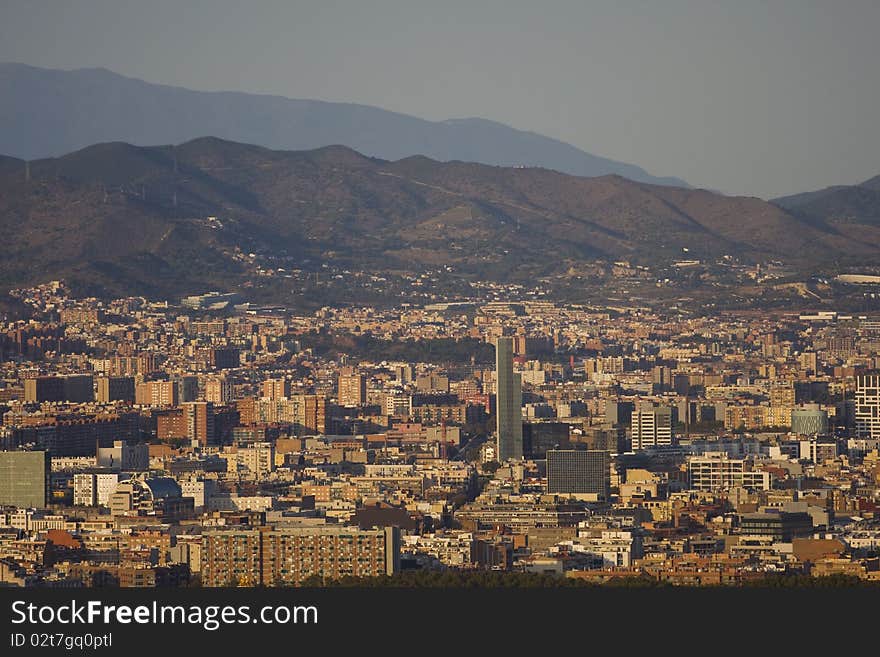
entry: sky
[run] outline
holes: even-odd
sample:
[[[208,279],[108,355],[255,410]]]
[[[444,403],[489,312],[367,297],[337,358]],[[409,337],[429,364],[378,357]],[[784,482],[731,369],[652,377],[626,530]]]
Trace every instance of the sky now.
[[[54,68],[104,67],[127,76],[200,90],[232,90],[372,105],[433,120],[482,117],[566,141],[591,153],[638,165],[655,175],[678,176],[699,187],[768,198],[840,184],[855,184],[880,173],[880,131],[876,126],[880,96],[880,1],[876,0],[452,0],[211,0],[0,0],[0,60]]]

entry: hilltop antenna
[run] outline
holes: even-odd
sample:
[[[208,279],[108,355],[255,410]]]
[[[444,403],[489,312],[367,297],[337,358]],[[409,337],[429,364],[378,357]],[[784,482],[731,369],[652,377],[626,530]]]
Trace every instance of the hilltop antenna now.
[[[25,182],[28,183],[32,180],[31,179],[30,162],[26,160],[25,163]]]

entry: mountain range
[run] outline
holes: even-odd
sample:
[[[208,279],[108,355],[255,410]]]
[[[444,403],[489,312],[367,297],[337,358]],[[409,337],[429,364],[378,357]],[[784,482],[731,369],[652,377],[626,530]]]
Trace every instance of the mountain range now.
[[[773,203],[808,222],[819,223],[831,228],[846,225],[860,226],[864,230],[872,235],[880,225],[880,175],[857,185],[838,185],[815,191],[774,199]]]
[[[332,145],[345,145],[367,155],[393,160],[419,154],[441,161],[464,161],[506,166],[544,167],[580,176],[619,175],[637,181],[678,186],[688,186],[678,178],[652,176],[640,167],[592,155],[564,142],[483,119],[471,118],[434,122],[365,105],[327,102],[233,92],[203,92],[151,83],[118,75],[105,69],[54,70],[13,63],[0,63],[0,152],[26,160],[60,155],[97,143],[117,141],[143,145],[180,143],[205,135],[277,149],[306,150]]]
[[[727,197],[713,192],[641,183],[615,175],[586,178],[538,168],[511,168],[459,162],[440,162],[419,155],[392,161],[369,157],[341,145],[303,151],[280,151],[213,138],[198,138],[175,146],[140,147],[118,142],[97,144],[61,157],[30,161],[0,156],[0,231],[4,236],[4,256],[0,261],[0,287],[7,288],[59,278],[94,293],[172,296],[212,289],[234,289],[253,279],[253,268],[242,255],[252,252],[278,256],[305,270],[327,264],[359,271],[419,271],[447,264],[463,274],[498,281],[530,281],[589,261],[627,259],[637,263],[660,264],[683,258],[711,259],[729,255],[755,260],[779,259],[805,269],[834,262],[880,262],[880,226],[861,219],[808,214],[750,197]]]

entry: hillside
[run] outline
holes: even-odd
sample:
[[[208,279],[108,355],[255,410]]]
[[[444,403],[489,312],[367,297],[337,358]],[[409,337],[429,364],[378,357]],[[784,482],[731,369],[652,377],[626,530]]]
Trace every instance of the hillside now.
[[[98,144],[64,156],[31,162],[29,183],[21,161],[0,159],[0,230],[5,236],[5,255],[0,264],[0,285],[7,288],[62,277],[83,289],[97,292],[174,295],[207,289],[231,289],[253,280],[254,268],[242,255],[252,252],[281,256],[306,271],[328,264],[360,271],[416,271],[447,264],[463,274],[493,280],[524,281],[598,259],[660,264],[685,257],[710,259],[732,254],[748,259],[776,258],[805,267],[843,257],[877,259],[878,243],[807,221],[756,198],[726,197],[711,192],[638,183],[618,176],[579,178],[544,169],[505,168],[458,162],[442,163],[416,156],[392,162],[370,158],[340,145],[309,151],[279,151],[203,137],[177,146],[137,147],[122,143]]]
[[[785,209],[803,221],[835,233],[876,246],[880,246],[880,175],[857,185],[831,187],[821,190],[775,199],[773,203]]]
[[[339,143],[372,156],[395,160],[418,154],[442,161],[460,160],[507,166],[539,166],[581,176],[619,175],[643,182],[687,186],[679,179],[652,176],[639,167],[592,155],[564,142],[483,119],[461,119],[433,122],[369,106],[230,92],[200,92],[123,77],[105,69],[57,70],[0,62],[0,153],[28,159],[56,156],[96,143],[118,141],[142,145],[180,143],[206,135],[278,149],[307,150]]]

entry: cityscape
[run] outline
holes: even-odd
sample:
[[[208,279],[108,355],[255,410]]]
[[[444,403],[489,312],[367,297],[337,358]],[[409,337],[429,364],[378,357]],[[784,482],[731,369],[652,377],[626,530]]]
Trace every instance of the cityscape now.
[[[478,0],[255,0],[80,0],[76,2],[0,2],[0,581],[11,649],[191,646],[206,652],[300,647],[310,635],[330,647],[473,646],[554,635],[688,648],[770,629],[782,643],[871,626],[855,596],[880,590],[880,137],[872,108],[880,106],[880,1],[668,0],[653,2]]]
[[[160,587],[297,586],[409,581],[415,576],[506,577],[568,585],[606,584],[712,586],[825,577],[850,584],[880,581],[880,373],[880,316],[829,311],[731,312],[708,315],[678,307],[572,305],[537,299],[460,300],[381,307],[323,308],[308,314],[242,302],[236,294],[209,292],[175,300],[76,298],[61,280],[11,292],[31,313],[31,318],[7,321],[1,331],[0,578],[5,584],[34,587]],[[393,345],[418,353],[420,358],[395,358]]]

